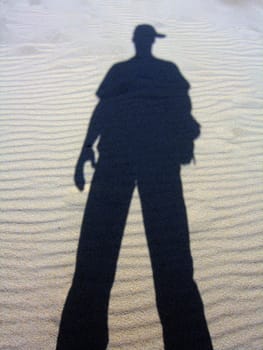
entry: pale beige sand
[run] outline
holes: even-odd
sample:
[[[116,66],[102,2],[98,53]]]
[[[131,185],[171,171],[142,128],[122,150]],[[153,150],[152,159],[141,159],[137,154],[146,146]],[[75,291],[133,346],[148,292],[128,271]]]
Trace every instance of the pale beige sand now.
[[[106,8],[90,6],[85,18],[77,13],[64,25],[72,25],[66,34],[55,30],[45,33],[45,40],[38,41],[38,24],[45,20],[50,28],[57,22],[39,0],[32,3],[30,11],[26,2],[5,13],[1,26],[3,38],[0,53],[1,86],[0,139],[1,165],[0,180],[1,200],[0,223],[1,231],[0,246],[1,283],[0,306],[1,333],[0,350],[54,350],[61,312],[72,277],[81,220],[93,170],[87,165],[86,171],[87,185],[84,193],[79,193],[73,183],[74,168],[96,100],[94,94],[104,75],[111,65],[132,55],[131,33],[137,23],[150,22],[169,36],[155,45],[155,55],[176,63],[190,83],[194,117],[202,124],[202,136],[196,143],[197,164],[183,168],[184,192],[188,211],[195,275],[205,307],[207,321],[215,350],[262,350],[263,338],[263,237],[262,211],[263,206],[262,165],[263,128],[262,123],[263,98],[262,57],[262,32],[257,21],[250,25],[213,23],[204,16],[190,16],[187,9],[175,18],[162,12],[158,21],[158,10],[166,11],[163,7],[151,7],[148,1],[126,6],[120,1],[110,1],[105,4]],[[127,223],[114,286],[111,297],[109,317],[110,339],[109,349],[162,349],[161,327],[156,310],[152,276],[138,197],[135,192]],[[218,2],[219,16],[234,10]],[[87,30],[80,39],[74,31],[76,23]],[[254,7],[255,17],[262,10]],[[255,1],[252,7],[260,3]]]

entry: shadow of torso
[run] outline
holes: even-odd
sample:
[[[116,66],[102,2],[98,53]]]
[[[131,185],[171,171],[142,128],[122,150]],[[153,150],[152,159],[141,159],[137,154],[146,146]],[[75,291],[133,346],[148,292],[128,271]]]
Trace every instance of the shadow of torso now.
[[[97,126],[96,131],[100,136],[100,142],[98,148],[101,154],[108,154],[112,151],[114,158],[122,152],[126,152],[126,156],[133,161],[141,160],[141,164],[155,155],[164,158],[168,156],[173,159],[173,164],[180,164],[180,158],[184,157],[185,147],[181,144],[199,136],[199,125],[191,115],[191,104],[188,92],[190,86],[173,63],[151,57],[147,58],[135,57],[127,61],[114,65],[99,88],[97,94],[100,100],[93,116],[94,122]]]

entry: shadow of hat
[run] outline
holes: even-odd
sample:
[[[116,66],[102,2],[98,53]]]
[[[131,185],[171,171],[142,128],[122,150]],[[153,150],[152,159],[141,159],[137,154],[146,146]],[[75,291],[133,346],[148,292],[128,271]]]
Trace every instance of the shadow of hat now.
[[[142,24],[137,26],[136,25],[133,36],[133,40],[145,38],[146,39],[163,38],[167,36],[163,34],[157,32],[153,26],[148,24]]]

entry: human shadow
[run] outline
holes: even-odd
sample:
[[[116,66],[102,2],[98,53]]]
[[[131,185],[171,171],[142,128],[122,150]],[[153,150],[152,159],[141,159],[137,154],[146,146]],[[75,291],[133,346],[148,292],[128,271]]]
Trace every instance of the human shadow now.
[[[164,37],[149,25],[138,25],[135,30],[133,38],[137,54],[129,60],[113,65],[97,91],[100,100],[92,116],[85,141],[76,166],[75,179],[76,186],[82,191],[85,182],[83,172],[85,162],[90,161],[95,169],[83,218],[76,261],[76,268],[72,284],[63,310],[57,344],[57,350],[90,349],[99,350],[106,349],[108,342],[108,327],[107,322],[110,293],[114,280],[121,241],[134,188],[137,186],[141,202],[144,223],[153,274],[157,308],[162,326],[164,346],[165,350],[188,349],[212,350],[212,345],[204,313],[204,309],[197,286],[193,279],[193,264],[190,249],[187,217],[180,174],[181,165],[190,163],[194,158],[194,140],[200,135],[200,126],[191,114],[191,102],[189,96],[190,86],[175,64],[153,57],[151,50],[155,37]],[[92,147],[98,139],[99,160],[96,164]]]

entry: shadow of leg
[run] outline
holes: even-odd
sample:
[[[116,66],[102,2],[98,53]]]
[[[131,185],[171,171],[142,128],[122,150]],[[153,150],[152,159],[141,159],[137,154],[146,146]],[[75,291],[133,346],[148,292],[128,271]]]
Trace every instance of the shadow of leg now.
[[[179,169],[174,172],[168,170],[164,175],[157,172],[153,173],[145,178],[143,177],[139,185],[139,191],[142,202],[142,206],[147,239],[149,247],[155,286],[157,306],[163,329],[163,334],[165,350],[173,350],[177,349],[184,350],[212,350],[212,345],[205,318],[203,306],[197,287],[193,279],[193,264],[190,250],[188,225],[179,171]]]
[[[127,177],[123,179],[120,167],[100,161],[94,175],[83,219],[78,249],[76,267],[72,285],[67,298],[62,315],[57,345],[57,350],[77,350],[81,349],[98,350],[106,349],[108,341],[108,327],[107,323],[110,292],[114,279],[120,246],[130,202],[134,186],[134,179]]]

